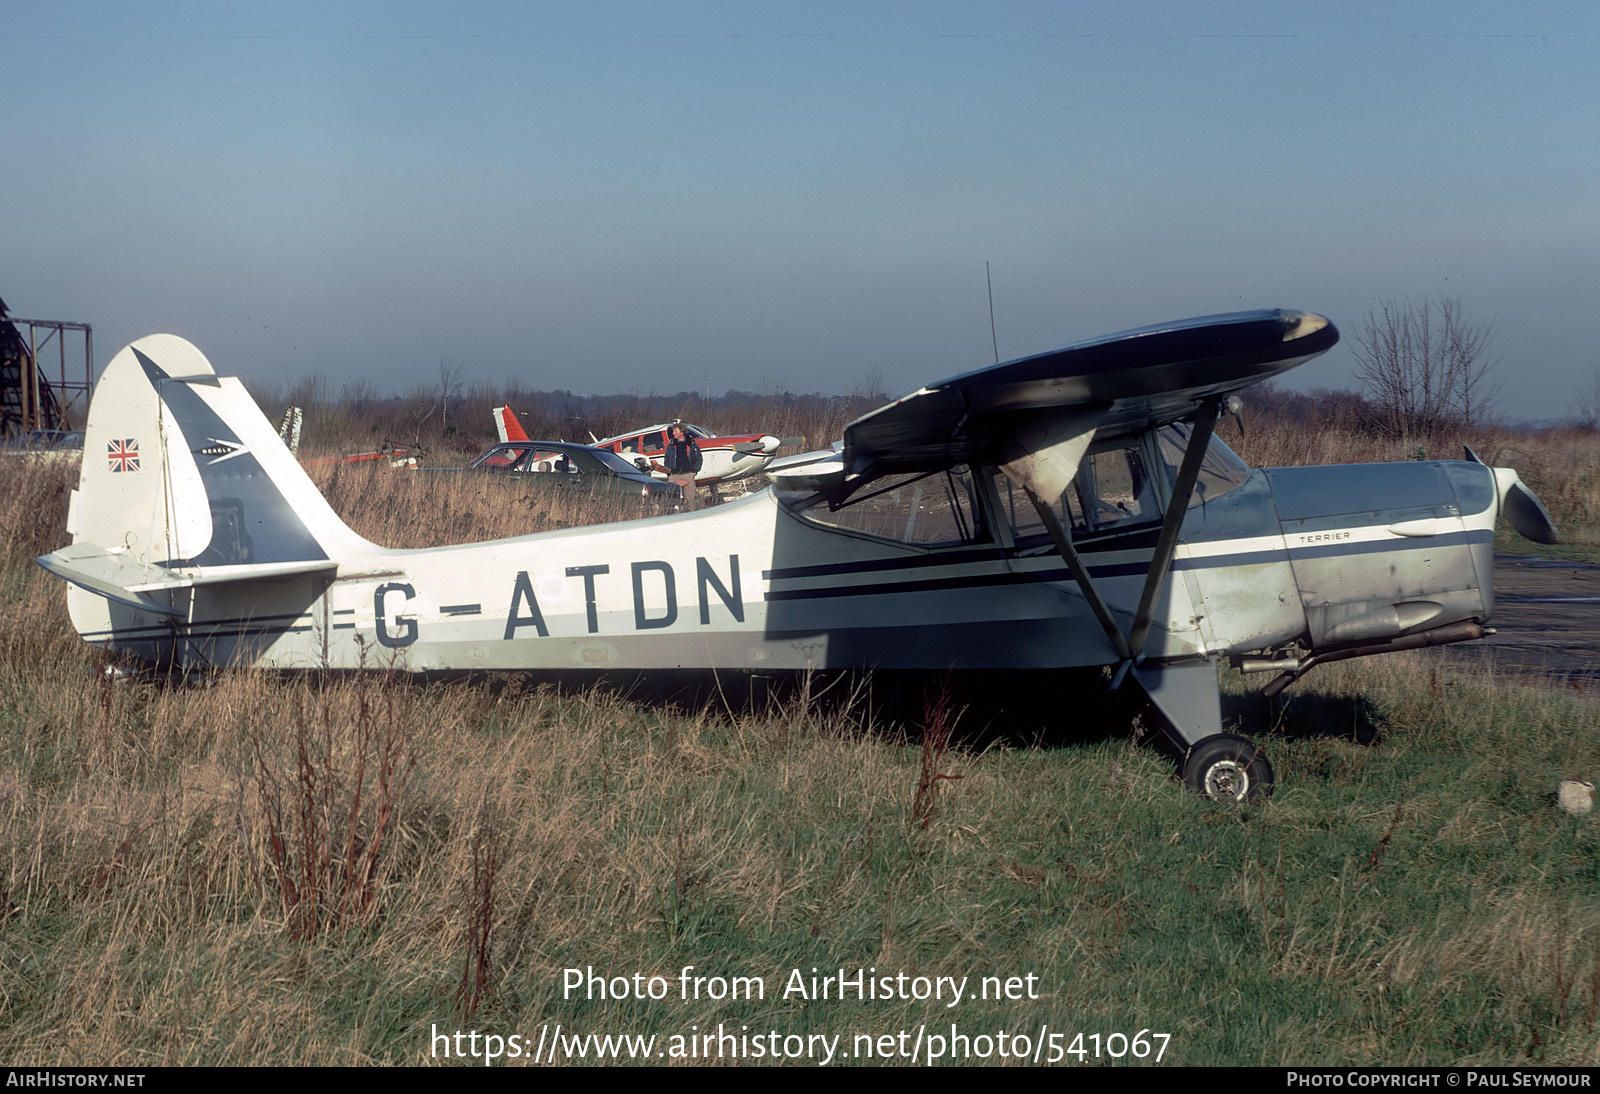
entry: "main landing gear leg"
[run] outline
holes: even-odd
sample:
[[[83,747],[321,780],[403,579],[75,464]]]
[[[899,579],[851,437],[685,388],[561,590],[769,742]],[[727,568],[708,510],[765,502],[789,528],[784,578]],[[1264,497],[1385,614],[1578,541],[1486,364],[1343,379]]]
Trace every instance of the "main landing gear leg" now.
[[[1134,667],[1130,672],[1159,714],[1167,734],[1182,756],[1182,773],[1186,786],[1204,796],[1218,800],[1255,801],[1271,796],[1274,774],[1267,759],[1245,738],[1222,733],[1221,711],[1215,664],[1206,660]]]

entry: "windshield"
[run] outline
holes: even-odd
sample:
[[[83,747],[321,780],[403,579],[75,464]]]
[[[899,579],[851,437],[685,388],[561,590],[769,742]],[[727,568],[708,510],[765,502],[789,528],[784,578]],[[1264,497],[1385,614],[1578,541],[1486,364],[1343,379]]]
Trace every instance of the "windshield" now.
[[[503,469],[510,468],[527,455],[529,449],[525,446],[503,445],[490,450],[469,462],[466,466],[470,468],[484,468]]]
[[[1076,538],[1119,534],[1159,524],[1163,512],[1143,444],[1126,444],[1103,448],[1085,455],[1073,480],[1052,503],[1056,519]],[[1044,539],[1048,534],[1042,519],[1023,491],[998,469],[990,471],[998,498],[1018,544]]]
[[[1111,536],[1159,526],[1165,512],[1150,471],[1154,457],[1147,441],[1110,443],[1085,455],[1071,483],[1052,504],[1056,518],[1074,539]],[[1251,471],[1224,443],[1213,435],[1203,458],[1189,507],[1214,499],[1243,484]],[[996,468],[992,473],[995,490],[1017,545],[1034,546],[1048,537],[1043,521],[1021,488]],[[1165,476],[1164,494],[1175,480],[1192,431],[1190,424],[1180,423],[1156,431],[1157,447]]]
[[[1209,442],[1200,469],[1190,506],[1213,500],[1242,484],[1250,474],[1250,468],[1214,433]],[[1157,432],[1162,458],[1168,469],[1169,481],[1175,480],[1192,431],[1190,423],[1179,423],[1165,427]]]

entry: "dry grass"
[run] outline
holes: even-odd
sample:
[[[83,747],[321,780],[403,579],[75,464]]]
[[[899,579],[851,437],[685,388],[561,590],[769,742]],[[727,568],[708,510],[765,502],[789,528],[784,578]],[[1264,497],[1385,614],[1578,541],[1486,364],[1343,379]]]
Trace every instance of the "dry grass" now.
[[[607,495],[578,499],[567,492],[527,485],[520,476],[394,470],[368,463],[315,467],[312,477],[332,505],[358,534],[389,548],[414,548],[510,537],[578,525],[600,523],[658,515],[637,496]]]

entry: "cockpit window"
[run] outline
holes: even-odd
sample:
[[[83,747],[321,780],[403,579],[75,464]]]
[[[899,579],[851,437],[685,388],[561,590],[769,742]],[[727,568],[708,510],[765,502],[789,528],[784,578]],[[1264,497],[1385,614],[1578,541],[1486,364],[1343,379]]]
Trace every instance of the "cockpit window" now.
[[[972,476],[964,465],[943,472],[893,475],[875,480],[834,511],[820,493],[779,489],[778,501],[805,518],[818,524],[923,547],[945,547],[988,541],[987,533],[982,529],[974,499]]]
[[[1148,461],[1154,453],[1146,444],[1099,448],[1086,456],[1071,484],[1054,505],[1057,518],[1075,539],[1114,534],[1159,524],[1164,517],[1163,501],[1177,475],[1191,432],[1191,425],[1182,423],[1161,428],[1156,435],[1166,483],[1158,490]],[[1216,498],[1244,483],[1251,470],[1219,438],[1211,437],[1189,505],[1193,506]],[[995,488],[1018,545],[1048,538],[1046,528],[1024,491],[996,470]]]
[[[1138,448],[1119,448],[1089,454],[1077,478],[1080,502],[1084,508],[1083,518],[1090,532],[1144,524],[1162,517],[1154,482],[1146,467],[1144,458]]]
[[[1242,484],[1250,475],[1250,468],[1222,441],[1213,434],[1208,444],[1193,494],[1188,502],[1190,507],[1215,499]],[[1162,457],[1168,468],[1169,481],[1176,478],[1192,429],[1189,423],[1179,423],[1162,428],[1157,434]]]
[[[1156,484],[1149,471],[1143,448],[1136,446],[1106,448],[1086,455],[1073,481],[1054,504],[1056,517],[1075,539],[1124,531],[1159,523],[1163,515]],[[995,487],[1018,544],[1049,534],[1025,492],[996,470]]]

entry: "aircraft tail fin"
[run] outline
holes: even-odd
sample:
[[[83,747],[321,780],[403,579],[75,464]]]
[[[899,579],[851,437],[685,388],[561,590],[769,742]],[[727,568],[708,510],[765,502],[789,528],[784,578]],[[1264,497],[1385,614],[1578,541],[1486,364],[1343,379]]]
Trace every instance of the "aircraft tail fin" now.
[[[500,442],[526,441],[530,439],[513,412],[509,406],[502,406],[494,409],[493,413]]]
[[[337,569],[338,561],[378,550],[347,527],[328,504],[238,380],[218,377],[205,357],[185,339],[170,335],[151,335],[121,350],[105,368],[89,411],[80,480],[69,505],[68,528],[74,546],[42,557],[39,564],[97,596],[68,598],[75,624],[94,622],[103,628],[107,600],[145,611],[165,612],[177,588]]]

